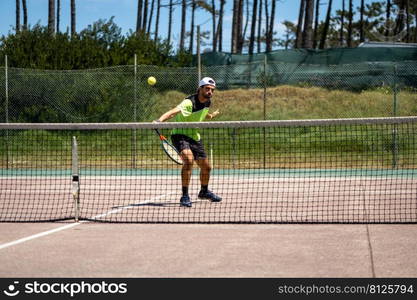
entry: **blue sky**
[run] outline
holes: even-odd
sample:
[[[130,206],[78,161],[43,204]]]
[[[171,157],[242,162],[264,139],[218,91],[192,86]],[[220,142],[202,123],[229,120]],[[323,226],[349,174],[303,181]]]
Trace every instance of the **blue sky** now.
[[[114,20],[117,25],[122,28],[122,33],[125,34],[131,29],[136,29],[137,0],[76,0],[77,24],[77,31],[80,31],[96,21],[100,19],[109,19],[114,15]],[[300,0],[278,0],[275,24],[275,29],[280,37],[284,33],[284,28],[281,23],[284,19],[296,22],[298,14],[299,4]],[[0,0],[0,35],[7,35],[15,25],[15,0]],[[27,0],[28,10],[28,21],[30,25],[34,25],[39,22],[42,25],[47,25],[48,0]],[[232,0],[226,0],[226,7],[224,25],[224,32],[223,51],[230,52],[230,33],[232,14]],[[60,30],[65,31],[70,27],[70,0],[61,0],[61,19]],[[199,12],[196,17],[196,25],[200,25],[202,30],[210,30],[212,25],[210,16],[206,13]],[[179,6],[174,11],[173,36],[173,43],[179,41],[179,34],[181,14]],[[160,35],[167,37],[168,8],[162,8],[161,13],[159,31]],[[327,0],[322,0],[320,19],[324,18],[327,7]],[[340,1],[335,0],[333,7],[333,11],[340,7]],[[354,1],[355,6],[359,5],[359,0]],[[168,0],[161,0],[161,3],[168,3]],[[186,15],[190,16],[191,14],[188,10]],[[187,23],[187,31],[190,27]],[[23,11],[20,16],[23,18]]]

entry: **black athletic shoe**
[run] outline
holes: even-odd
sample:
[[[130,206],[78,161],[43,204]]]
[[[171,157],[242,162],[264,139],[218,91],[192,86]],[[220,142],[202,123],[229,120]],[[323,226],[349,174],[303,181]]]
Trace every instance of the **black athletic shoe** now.
[[[183,195],[180,200],[180,205],[186,207],[191,207],[192,205],[192,203],[189,196],[187,195]]]
[[[212,202],[219,202],[223,199],[222,198],[218,196],[211,191],[207,190],[208,191],[203,191],[201,190],[198,195],[198,198],[204,199],[208,199]]]

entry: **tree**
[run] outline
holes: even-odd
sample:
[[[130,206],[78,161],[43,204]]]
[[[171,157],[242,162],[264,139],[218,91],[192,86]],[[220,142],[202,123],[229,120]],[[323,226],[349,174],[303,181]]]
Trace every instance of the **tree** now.
[[[328,32],[329,27],[330,23],[330,19],[332,6],[332,0],[329,0],[328,9],[326,14],[326,18],[322,34],[319,47],[320,49],[324,49]]]
[[[395,34],[399,35],[401,33],[405,30],[405,38],[402,40],[405,42],[409,42],[410,40],[410,30],[411,32],[410,24],[411,20],[410,15],[410,1],[408,0],[394,0],[394,1],[397,5],[399,7],[399,11],[397,15],[396,26]],[[404,34],[401,35],[404,36]]]
[[[239,6],[238,28],[239,26],[238,34],[238,53],[242,53],[244,42],[244,38],[246,35],[246,30],[245,33],[242,32],[243,22],[242,23],[243,18],[243,14],[244,4],[243,0],[239,0],[240,3]]]
[[[151,32],[151,26],[153,17],[153,13],[155,4],[155,0],[152,0],[151,3],[150,14],[148,24],[146,31],[149,36]]]
[[[239,15],[241,7],[241,0],[233,0],[233,14],[232,27],[231,48],[231,52],[233,53],[237,53],[238,51],[238,44],[240,36],[241,30],[240,24],[241,25],[240,15]]]
[[[266,44],[266,51],[268,52],[272,51],[273,38],[274,26],[275,16],[276,4],[276,0],[272,0],[271,16],[267,33]]]
[[[319,14],[320,0],[318,0],[316,1],[315,16],[314,28],[313,39],[313,48],[316,48],[317,46],[317,38],[319,22]]]
[[[391,11],[392,4],[391,6],[391,0],[387,0],[386,17],[386,25],[385,36],[387,39],[390,33],[390,29],[389,31],[390,26],[389,23],[390,23]]]
[[[341,6],[341,10],[336,10],[335,15],[332,17],[330,13],[330,6],[334,7],[334,1],[328,0],[326,19],[319,23],[318,30],[319,39],[321,44],[319,48],[347,46],[348,30],[348,22],[344,22],[342,19],[349,20],[349,15],[353,15],[361,13],[363,16],[363,22],[359,18],[351,23],[351,39],[350,44],[352,48],[360,43],[360,31],[362,27],[364,39],[368,37],[372,40],[384,40],[385,32],[388,27],[391,35],[394,23],[390,24],[385,15],[387,11],[386,2],[374,1],[368,4],[364,0],[364,8],[359,5],[353,10],[346,7],[346,12],[342,1]],[[400,8],[400,1],[404,1],[404,6],[405,12],[402,12],[405,19],[407,14],[407,2],[409,2],[409,14],[412,19],[410,22],[410,42],[417,41],[417,15],[417,2],[406,0],[390,1],[392,5],[390,16],[392,20],[398,20],[397,13],[397,4]],[[294,24],[289,21],[283,22],[286,29],[284,34],[284,38],[277,40],[279,46],[287,48],[292,46],[296,48],[296,39],[297,27],[301,24]],[[407,41],[405,26],[401,35],[404,41]],[[343,17],[345,14],[346,18]]]
[[[404,27],[404,16],[405,4],[405,0],[400,0],[396,2],[399,8],[399,11],[397,15],[395,28],[394,33],[396,35],[400,34],[403,31]]]
[[[410,41],[410,19],[411,21],[410,14],[410,5],[409,0],[406,0],[405,4],[406,8],[406,42],[409,43]]]
[[[92,24],[87,26],[87,28],[81,31],[80,34],[82,38],[89,37],[95,38],[94,40],[98,41],[101,46],[105,49],[109,49],[113,45],[120,44],[123,42],[124,38],[121,32],[121,28],[114,22],[114,15],[108,20],[104,19],[100,19]]]
[[[244,6],[246,8],[245,21],[243,31],[241,35],[241,37],[238,44],[239,48],[238,52],[241,53],[243,49],[243,44],[244,44],[247,31],[249,23],[250,13],[250,9],[249,0],[242,0],[242,5],[244,1],[246,1],[246,5],[243,5],[242,8],[240,19],[243,20],[243,10]]]
[[[56,18],[56,32],[60,33],[60,18],[61,4],[61,0],[57,0]]]
[[[277,39],[277,41],[278,45],[284,47],[286,50],[291,47],[289,46],[295,47],[295,37],[297,30],[297,26],[293,23],[290,21],[286,20],[281,23],[285,26],[285,36],[284,34],[285,39]]]
[[[28,29],[28,17],[27,8],[27,4],[26,0],[22,0],[23,12],[23,29],[26,30]]]
[[[256,23],[256,19],[258,11],[257,8],[258,2],[257,0],[253,0],[252,15],[251,27],[251,31],[249,45],[249,54],[253,54],[255,37]]]
[[[344,43],[344,25],[345,7],[345,0],[342,0],[342,9],[340,19],[341,20],[340,31],[339,46],[342,47],[343,47]]]
[[[186,30],[186,11],[187,5],[186,0],[182,0],[182,4],[181,6],[182,10],[181,17],[181,22],[180,39],[179,50],[182,52],[184,49],[185,38]]]
[[[158,39],[159,20],[160,16],[161,0],[157,0],[157,9],[156,16],[155,25],[154,40],[157,41]]]
[[[259,0],[259,5],[258,22],[258,33],[256,41],[258,52],[258,53],[261,52],[261,44],[262,26],[262,0]],[[248,0],[246,5],[248,10],[247,14],[249,18],[249,0]],[[255,11],[252,13],[256,13]]]
[[[364,37],[364,0],[361,0],[360,13],[360,41],[361,43],[364,42],[365,38]]]
[[[224,9],[226,0],[220,0],[220,6],[219,17],[217,33],[218,39],[218,48],[220,52],[223,50],[223,42],[222,44],[223,36],[223,27]]]
[[[265,41],[265,45],[268,38],[269,19],[269,17],[268,0],[260,0],[261,4],[260,6],[262,6],[262,1],[263,1],[264,5],[265,15],[265,25],[264,34],[263,38],[261,35],[261,33],[259,30],[259,41],[261,38]],[[261,27],[263,22],[262,18],[262,14],[260,14],[259,17],[259,27]],[[258,52],[261,52],[260,48]]]
[[[212,51],[215,52],[216,52],[217,48],[217,44],[216,27],[216,13],[215,4],[215,0],[211,0],[211,6],[212,24]]]
[[[142,26],[142,22],[143,4],[143,0],[138,0],[137,18],[136,21],[136,33],[139,34],[141,30]]]
[[[376,39],[380,41],[381,40],[385,40],[385,29],[387,24],[384,17],[382,17],[385,12],[385,3],[379,2],[373,2],[370,4],[366,4],[362,10],[362,6],[358,8],[359,13],[363,15],[363,17],[358,19],[360,20],[352,24],[353,28],[354,36],[359,36],[359,39],[356,40],[352,39],[352,46],[364,41],[367,35],[370,40]],[[361,29],[363,32],[363,37],[361,42]]]
[[[15,30],[17,34],[20,30],[20,23],[21,25],[20,20],[20,0],[16,0],[16,12],[15,10],[16,16],[16,23]]]
[[[414,43],[417,43],[417,4],[414,0],[413,2],[410,2],[410,14],[413,14],[414,12],[414,19],[415,23],[414,30]]]
[[[300,0],[300,6],[298,20],[297,27],[295,44],[295,48],[301,48],[302,46],[302,41],[303,39],[302,34],[302,30],[304,21],[305,9],[306,0]]]
[[[144,1],[143,14],[143,23],[141,27],[142,31],[144,31],[145,32],[147,27],[148,17],[148,9],[149,1],[147,0],[142,0]]]
[[[173,6],[173,0],[169,0],[169,8],[168,25],[168,33],[167,40],[168,46],[171,42],[171,38],[172,24]]]
[[[305,17],[304,22],[304,26],[302,38],[303,38],[302,47],[305,48],[312,48],[313,44],[312,40],[313,32],[313,27],[314,5],[314,0],[306,0]]]
[[[353,25],[353,4],[352,0],[349,0],[349,4],[348,21],[348,25],[347,42],[347,47],[352,47],[352,43]]]
[[[194,26],[195,20],[195,16],[196,6],[196,0],[192,0],[191,11],[191,18],[190,31],[189,48],[188,50],[190,54],[191,53],[193,52],[194,42],[194,30],[195,24]]]
[[[73,37],[76,33],[76,9],[75,0],[71,0],[71,30],[71,34]]]
[[[382,17],[385,12],[385,8],[382,7],[382,2],[372,2],[372,3],[364,5],[363,12],[363,23],[361,24],[360,18],[352,23],[351,47],[354,47],[360,43],[360,34],[361,26],[363,26],[364,38],[366,37],[366,33],[370,33],[369,37],[372,41],[373,38],[383,39],[385,28],[383,22],[386,19]],[[325,29],[326,20],[321,24],[319,29],[322,39],[325,35],[326,39],[324,47],[339,47],[343,44],[345,47],[343,36],[342,36],[339,28],[344,11],[344,9],[336,11],[336,16],[330,19],[330,23],[328,29]],[[354,14],[361,11],[361,7],[359,6],[352,13]],[[347,38],[346,30],[343,29],[344,36]],[[326,35],[322,32],[327,30]],[[348,10],[345,15],[348,16]],[[345,29],[349,26],[344,26]]]
[[[265,37],[268,33],[269,21],[270,20],[269,11],[269,4],[268,0],[264,0],[265,16]],[[261,21],[259,23],[261,27],[262,25],[262,14],[260,14],[260,17]],[[262,0],[258,0],[260,1],[260,6],[262,6]],[[272,4],[272,1],[271,2]]]
[[[48,0],[48,30],[51,35],[55,34],[55,0]]]

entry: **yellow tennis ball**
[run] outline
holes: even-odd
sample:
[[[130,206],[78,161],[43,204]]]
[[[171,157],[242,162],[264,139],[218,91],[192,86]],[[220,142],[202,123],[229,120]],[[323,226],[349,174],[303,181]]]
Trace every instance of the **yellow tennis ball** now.
[[[156,78],[152,76],[148,77],[147,81],[149,85],[154,85],[156,82]]]

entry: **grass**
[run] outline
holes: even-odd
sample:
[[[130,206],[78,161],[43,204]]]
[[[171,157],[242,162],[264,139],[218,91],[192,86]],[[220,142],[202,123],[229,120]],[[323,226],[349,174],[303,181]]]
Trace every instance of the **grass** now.
[[[264,120],[264,107],[266,114],[265,119],[270,120],[313,119],[344,118],[377,117],[392,117],[394,113],[394,96],[392,92],[382,88],[367,90],[358,93],[341,90],[332,90],[316,87],[301,87],[284,85],[282,86],[268,88],[264,98],[264,89],[238,89],[223,91],[217,90],[213,98],[212,111],[218,109],[222,112],[216,120],[224,121],[233,120]],[[153,99],[154,108],[152,118],[156,118],[166,111],[176,106],[187,95],[175,91],[154,95]],[[397,95],[397,116],[404,116],[417,115],[417,93],[412,91],[403,91]]]

